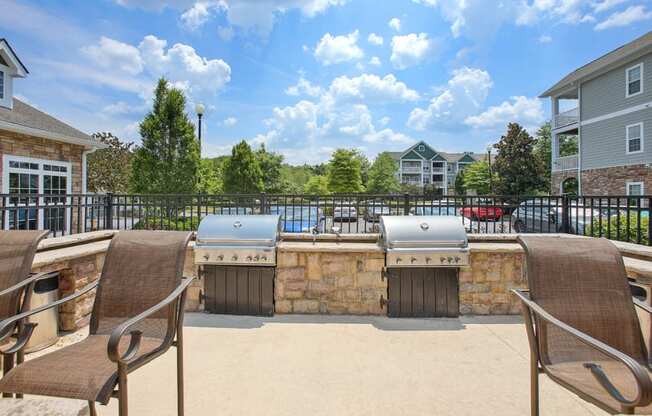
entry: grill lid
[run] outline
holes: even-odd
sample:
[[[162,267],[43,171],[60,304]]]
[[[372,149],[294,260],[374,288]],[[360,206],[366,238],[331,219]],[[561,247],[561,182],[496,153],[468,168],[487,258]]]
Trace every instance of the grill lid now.
[[[205,245],[254,246],[271,247],[275,246],[282,228],[281,219],[279,215],[207,215],[200,223],[197,233],[197,245]]]
[[[419,248],[441,248],[445,247],[456,248],[466,248],[468,244],[468,238],[460,217],[450,216],[381,216],[380,222],[381,240],[386,249]]]

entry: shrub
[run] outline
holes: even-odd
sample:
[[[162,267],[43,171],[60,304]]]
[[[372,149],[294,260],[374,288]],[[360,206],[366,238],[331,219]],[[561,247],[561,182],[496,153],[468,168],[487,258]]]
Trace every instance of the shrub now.
[[[161,230],[196,231],[198,227],[200,220],[198,217],[174,218],[166,218],[159,216],[155,216],[142,219],[134,225],[133,229]]]
[[[608,218],[602,218],[594,219],[587,234],[596,237],[600,236],[615,240],[638,243],[638,234],[640,229],[640,244],[649,245],[649,239],[648,233],[649,225],[649,218],[645,217],[641,217],[639,229],[638,216],[636,213],[631,213],[629,217],[629,229],[626,215],[616,216],[612,216]]]

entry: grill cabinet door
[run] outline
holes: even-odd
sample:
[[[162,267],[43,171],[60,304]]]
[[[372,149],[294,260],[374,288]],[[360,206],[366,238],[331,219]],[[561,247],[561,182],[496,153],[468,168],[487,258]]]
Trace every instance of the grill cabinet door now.
[[[388,316],[393,317],[455,317],[459,315],[458,270],[454,268],[388,268]]]
[[[205,310],[210,313],[221,314],[249,315],[260,316],[273,316],[274,310],[273,297],[275,268],[268,267],[228,266],[204,265],[205,296]]]

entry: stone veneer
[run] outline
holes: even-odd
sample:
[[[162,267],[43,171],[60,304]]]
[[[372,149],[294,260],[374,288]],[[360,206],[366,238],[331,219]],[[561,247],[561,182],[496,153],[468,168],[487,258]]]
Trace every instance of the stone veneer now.
[[[72,169],[71,176],[73,193],[80,193],[82,185],[82,160],[83,146],[75,145],[37,137],[11,132],[4,130],[0,130],[0,154],[7,154],[17,156],[56,161],[63,161],[70,162]],[[0,185],[2,180],[2,163],[0,163]]]
[[[318,243],[314,251],[298,251],[302,248],[284,248],[278,251],[277,269],[275,284],[275,313],[377,315],[384,315],[385,311],[380,305],[380,296],[387,297],[387,281],[381,278],[384,264],[384,255],[381,251],[372,249],[363,252],[349,251],[348,244],[343,244],[338,250],[318,249],[328,243]],[[356,250],[356,246],[349,249]]]
[[[627,195],[626,182],[644,182],[645,194],[649,194],[652,190],[652,167],[647,165],[637,165],[613,167],[597,169],[583,170],[581,173],[581,188],[582,194],[587,195],[605,196],[610,195]],[[577,178],[577,171],[564,171],[562,172],[552,172],[551,194],[560,194],[560,185],[566,178]]]

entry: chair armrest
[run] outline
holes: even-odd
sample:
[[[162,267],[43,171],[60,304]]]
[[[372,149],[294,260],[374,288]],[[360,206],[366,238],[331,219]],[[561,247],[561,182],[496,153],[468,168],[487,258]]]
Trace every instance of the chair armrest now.
[[[8,328],[28,317],[75,299],[89,292],[97,287],[99,280],[96,281],[88,285],[81,290],[56,301],[31,310],[27,311],[6,319],[0,322],[0,333],[4,333]],[[11,335],[11,332],[3,337],[0,341],[0,343]],[[29,336],[25,342],[26,343],[29,338]]]
[[[36,273],[25,279],[17,284],[10,287],[0,292],[0,297],[14,292],[38,281],[51,276],[57,272],[43,272],[41,273]]]
[[[634,297],[632,299],[635,306],[645,311],[650,314],[652,314],[652,308],[651,306],[646,304],[638,299]]]
[[[631,357],[577,329],[561,321],[553,316],[535,302],[530,299],[523,291],[517,290],[511,290],[515,295],[519,297],[523,304],[539,318],[544,320],[574,337],[586,345],[620,362],[627,367],[636,381],[638,386],[638,392],[636,398],[628,400],[616,389],[597,365],[592,363],[584,363],[585,368],[589,369],[600,384],[612,397],[623,405],[629,407],[634,407],[645,406],[652,402],[652,381],[644,367]]]
[[[112,332],[109,339],[107,347],[107,351],[109,359],[116,363],[124,365],[128,364],[137,354],[140,342],[142,336],[142,332],[137,330],[130,332],[131,337],[129,346],[126,352],[121,356],[118,349],[122,338],[129,328],[156,312],[167,306],[183,294],[190,284],[195,279],[192,277],[185,277],[182,281],[165,299],[136,316],[118,325]]]

